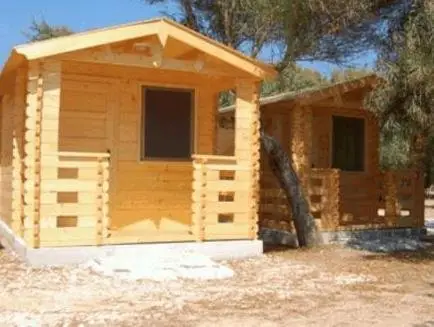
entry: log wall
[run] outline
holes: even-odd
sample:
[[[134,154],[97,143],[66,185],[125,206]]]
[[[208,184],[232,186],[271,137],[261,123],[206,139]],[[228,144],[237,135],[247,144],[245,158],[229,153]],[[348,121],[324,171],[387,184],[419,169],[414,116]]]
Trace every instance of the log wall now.
[[[24,67],[18,69],[10,78],[10,86],[7,93],[2,97],[0,105],[0,219],[7,223],[12,230],[19,236],[23,236],[23,220],[24,214],[23,210],[24,194],[24,167],[23,163],[24,155],[24,114],[26,99],[27,69]]]
[[[150,86],[195,88],[195,149],[197,153],[212,154],[215,144],[215,132],[216,92],[205,77],[197,76],[187,73],[104,65],[64,62],[63,65],[59,145],[60,151],[99,152],[111,151],[109,196],[110,200],[110,231],[106,243],[126,243],[164,241],[179,241],[193,239],[192,228],[192,200],[193,166],[192,161],[140,161],[141,119],[141,86]]]
[[[357,91],[344,97],[328,99],[306,106],[295,106],[293,102],[268,104],[261,107],[261,119],[266,132],[276,138],[288,153],[292,153],[294,165],[304,184],[309,186],[304,189],[308,197],[312,212],[319,227],[323,230],[331,230],[380,227],[422,227],[423,214],[421,214],[418,187],[420,181],[411,171],[401,172],[379,172],[379,131],[376,119],[372,114],[362,108],[363,91]],[[348,172],[332,169],[332,115],[361,118],[365,120],[365,170],[361,172]],[[268,164],[268,159],[265,153],[261,152],[260,205],[260,225],[264,227],[293,230],[293,225],[286,198]],[[230,154],[226,149],[232,149],[233,136],[230,128],[221,126],[219,130],[218,147],[222,154]],[[227,121],[230,117],[230,111],[221,116]]]
[[[12,172],[13,134],[13,125],[9,123],[13,120],[13,94],[7,94],[2,97],[1,114],[1,160],[0,183],[1,187],[0,204],[1,219],[10,226],[12,218]]]

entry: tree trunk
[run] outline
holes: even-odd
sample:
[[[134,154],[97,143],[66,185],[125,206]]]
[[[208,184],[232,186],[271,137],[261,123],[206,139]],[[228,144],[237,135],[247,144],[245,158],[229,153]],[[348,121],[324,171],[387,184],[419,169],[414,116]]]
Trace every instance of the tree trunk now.
[[[261,143],[268,156],[270,166],[281,187],[284,191],[289,204],[291,205],[292,217],[295,226],[298,242],[300,247],[311,247],[319,244],[320,240],[318,231],[316,227],[314,218],[310,213],[309,203],[306,199],[299,179],[292,165],[292,161],[277,140],[267,134],[261,129]]]

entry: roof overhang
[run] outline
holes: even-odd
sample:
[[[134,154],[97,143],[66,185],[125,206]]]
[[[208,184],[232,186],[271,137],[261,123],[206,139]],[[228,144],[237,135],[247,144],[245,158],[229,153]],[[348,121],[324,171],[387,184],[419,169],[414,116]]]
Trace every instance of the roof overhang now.
[[[342,95],[349,92],[364,88],[369,88],[373,89],[382,79],[375,74],[371,74],[362,77],[342,82],[327,86],[303,89],[299,91],[282,93],[275,95],[261,98],[259,102],[262,107],[270,104],[283,103],[291,103],[303,105],[307,105],[338,95]],[[235,105],[225,107],[218,110],[222,114],[232,112],[235,110]]]
[[[156,35],[162,44],[166,42],[168,38],[172,38],[200,51],[211,57],[236,68],[244,72],[253,79],[261,80],[270,79],[278,74],[272,66],[257,60],[255,60],[237,51],[171,20],[164,18],[138,22],[106,28],[98,29],[89,31],[37,42],[16,46],[12,51],[0,74],[0,80],[5,75],[12,71],[27,61],[36,60],[59,55],[119,42],[131,40],[148,36]]]

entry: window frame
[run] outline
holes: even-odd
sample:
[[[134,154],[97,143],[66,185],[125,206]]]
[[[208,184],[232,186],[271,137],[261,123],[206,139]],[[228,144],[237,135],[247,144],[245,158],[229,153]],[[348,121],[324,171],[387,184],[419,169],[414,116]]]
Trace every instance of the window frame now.
[[[340,112],[332,112],[330,118],[331,122],[330,145],[330,169],[337,169],[343,172],[350,173],[366,173],[368,168],[368,162],[369,158],[368,157],[369,153],[368,148],[369,144],[368,143],[368,133],[369,129],[368,126],[368,122],[365,116],[360,115],[346,115]],[[348,170],[334,167],[334,117],[352,119],[358,119],[363,121],[363,152],[362,169],[358,170]]]
[[[139,135],[138,148],[138,161],[142,163],[159,161],[170,162],[187,162],[192,160],[192,156],[195,152],[196,146],[196,137],[197,133],[196,128],[196,122],[198,91],[195,87],[192,86],[165,84],[140,83],[138,89],[139,96],[138,97],[139,101],[138,105],[139,109],[139,122],[138,131]],[[145,147],[146,107],[146,89],[169,91],[180,91],[190,93],[191,97],[190,120],[190,146],[191,152],[190,157],[180,158],[172,157],[151,157],[145,156]]]

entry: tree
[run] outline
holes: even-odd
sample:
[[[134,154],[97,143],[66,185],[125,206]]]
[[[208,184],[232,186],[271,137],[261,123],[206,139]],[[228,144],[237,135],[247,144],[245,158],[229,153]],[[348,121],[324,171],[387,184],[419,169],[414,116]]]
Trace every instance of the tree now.
[[[32,42],[45,40],[57,37],[73,34],[73,31],[69,27],[65,26],[57,26],[49,25],[45,19],[42,19],[40,22],[33,20],[29,28],[29,31],[24,33],[28,40]]]
[[[267,81],[263,83],[262,88],[261,96],[268,96],[283,92],[296,91],[308,88],[329,84],[330,82],[327,78],[317,71],[307,68],[303,68],[298,65],[294,64],[289,65],[283,70],[280,73],[276,79],[272,81]]]
[[[334,69],[331,74],[330,78],[330,82],[334,84],[337,83],[342,82],[353,79],[360,78],[362,77],[373,73],[373,71],[369,69],[362,69],[351,67],[350,68],[342,69]]]
[[[281,71],[297,60],[323,60],[333,62],[344,62],[356,54],[371,47],[377,30],[377,25],[388,18],[396,3],[406,1],[382,0],[141,0],[149,4],[166,3],[176,4],[179,9],[179,13],[168,13],[183,24],[225,44],[242,51],[255,58],[266,50],[271,53],[270,59],[276,64],[276,68]]]
[[[368,100],[368,104],[380,119],[384,135],[392,133],[398,129],[402,144],[407,144],[409,156],[408,164],[429,176],[433,158],[433,147],[432,140],[434,135],[434,3],[429,0],[413,0],[402,6],[385,28],[385,31],[379,41],[380,56],[377,68],[384,79],[383,85],[375,91]]]

